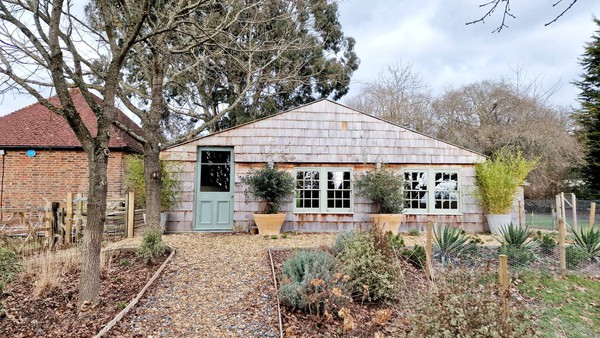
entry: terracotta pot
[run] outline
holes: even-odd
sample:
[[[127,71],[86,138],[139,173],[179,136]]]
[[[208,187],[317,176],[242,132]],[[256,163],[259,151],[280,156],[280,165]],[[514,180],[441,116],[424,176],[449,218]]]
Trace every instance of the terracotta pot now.
[[[500,234],[500,230],[501,228],[509,226],[511,223],[511,214],[487,214],[486,217],[487,221],[491,234],[498,235]]]
[[[264,236],[276,235],[280,234],[281,228],[284,222],[286,215],[285,213],[280,213],[276,214],[254,214],[253,217],[257,227],[259,235]]]
[[[372,219],[374,225],[378,227],[385,233],[391,231],[394,235],[398,234],[399,227],[402,222],[404,218],[404,214],[371,214]]]

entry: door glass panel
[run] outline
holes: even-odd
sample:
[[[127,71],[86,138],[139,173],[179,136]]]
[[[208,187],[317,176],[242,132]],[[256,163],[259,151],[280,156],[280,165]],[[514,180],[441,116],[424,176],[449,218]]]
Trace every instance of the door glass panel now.
[[[207,192],[226,192],[230,191],[230,161],[231,153],[228,151],[201,151],[200,184],[200,191]]]

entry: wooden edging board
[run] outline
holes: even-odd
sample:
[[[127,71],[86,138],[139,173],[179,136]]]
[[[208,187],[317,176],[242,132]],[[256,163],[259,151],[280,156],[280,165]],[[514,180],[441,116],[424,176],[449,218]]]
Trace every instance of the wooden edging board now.
[[[268,248],[269,259],[270,261],[273,279],[274,285],[277,304],[278,319],[278,323],[280,335],[280,338],[284,338],[283,326],[282,322],[281,307],[278,292],[277,280],[273,261],[271,248]],[[281,249],[278,248],[272,248],[277,251]]]
[[[147,290],[160,275],[175,254],[175,249],[169,247],[171,253],[142,289],[134,299],[112,320],[104,326],[94,338],[100,338],[105,334],[119,322],[138,302]],[[121,250],[127,250],[132,248],[118,249]]]

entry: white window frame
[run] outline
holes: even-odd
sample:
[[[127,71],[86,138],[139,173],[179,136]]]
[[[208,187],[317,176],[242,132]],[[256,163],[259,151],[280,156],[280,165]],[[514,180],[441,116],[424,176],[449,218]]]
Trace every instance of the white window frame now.
[[[403,177],[406,172],[423,172],[427,174],[427,188],[426,193],[427,199],[427,207],[422,209],[418,209],[404,208],[404,214],[424,214],[447,215],[462,215],[462,205],[463,197],[462,184],[461,171],[460,169],[446,168],[420,168],[409,168],[403,169],[402,173]],[[457,174],[457,209],[435,209],[435,175],[438,173]]]
[[[319,208],[303,208],[297,207],[296,192],[299,191],[295,189],[293,203],[293,211],[294,213],[331,214],[353,214],[354,198],[353,168],[349,167],[296,167],[294,170],[294,179],[297,180],[297,173],[303,171],[315,171],[319,172]],[[330,208],[327,206],[328,202],[327,193],[327,179],[328,181],[327,172],[331,171],[340,171],[349,172],[350,176],[350,204],[349,208]]]

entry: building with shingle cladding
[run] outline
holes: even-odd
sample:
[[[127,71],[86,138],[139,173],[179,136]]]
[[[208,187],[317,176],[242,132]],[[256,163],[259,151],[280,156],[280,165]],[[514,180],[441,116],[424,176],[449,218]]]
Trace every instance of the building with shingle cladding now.
[[[0,208],[19,208],[44,206],[46,201],[63,201],[66,197],[67,192],[87,194],[88,187],[87,156],[76,136],[64,118],[52,112],[37,102],[0,118]],[[124,158],[126,154],[142,152],[142,146],[128,135],[113,126],[109,146],[110,152],[108,166],[108,196],[123,195],[126,191],[124,180],[125,165]],[[72,99],[85,124],[93,133],[97,132],[97,120],[79,90],[71,90]],[[141,133],[141,128],[119,110],[116,118],[135,131]],[[59,101],[57,97],[50,97],[50,102],[57,105]],[[93,97],[100,102],[100,97]]]
[[[328,100],[324,99],[297,108],[213,134],[184,142],[164,149],[160,158],[178,163],[181,169],[182,191],[180,204],[169,213],[168,232],[243,230],[253,224],[252,214],[264,209],[260,202],[244,194],[245,188],[240,179],[251,169],[271,162],[293,174],[296,180],[296,192],[282,208],[287,214],[282,231],[298,231],[313,232],[350,230],[370,222],[370,213],[375,212],[372,203],[355,195],[353,180],[367,169],[384,165],[402,173],[406,181],[405,219],[400,231],[423,226],[429,219],[437,224],[451,224],[472,232],[486,230],[483,212],[473,195],[475,176],[474,164],[486,160],[483,155],[399,126]]]

